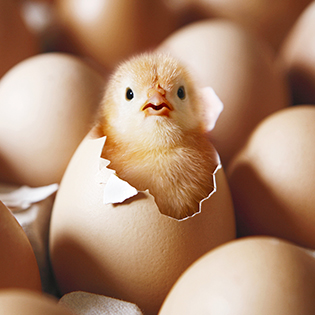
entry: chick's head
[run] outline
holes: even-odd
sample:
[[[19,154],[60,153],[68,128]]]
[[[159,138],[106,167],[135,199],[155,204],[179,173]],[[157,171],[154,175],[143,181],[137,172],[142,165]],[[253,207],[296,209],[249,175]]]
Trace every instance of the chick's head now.
[[[165,141],[172,143],[181,135],[193,130],[202,130],[203,126],[202,111],[200,97],[194,83],[191,78],[187,70],[175,59],[168,55],[162,54],[144,54],[133,58],[121,64],[111,78],[108,84],[103,101],[102,112],[104,133],[114,132],[116,136],[126,139],[134,140],[138,138],[145,143],[148,139],[148,145],[155,141],[161,141],[162,146],[166,144]]]

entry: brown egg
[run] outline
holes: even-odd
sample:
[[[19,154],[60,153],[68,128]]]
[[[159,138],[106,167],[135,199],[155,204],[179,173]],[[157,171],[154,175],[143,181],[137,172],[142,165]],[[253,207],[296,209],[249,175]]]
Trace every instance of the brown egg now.
[[[237,0],[239,1],[231,0],[168,0],[168,2],[180,10],[181,14],[190,15],[195,19],[219,17],[228,19],[237,23],[249,31],[254,35],[270,44],[277,51],[283,40],[290,29],[303,10],[313,0],[280,0],[276,1],[270,0]]]
[[[226,315],[261,315],[265,314],[276,315],[280,314],[293,315],[299,314],[308,315],[314,314],[315,304],[314,300],[315,288],[315,257],[303,249],[279,239],[264,237],[254,237],[245,239],[240,239],[221,246],[205,255],[191,266],[179,279],[166,299],[158,315],[171,315],[175,314],[188,315],[197,314]]]
[[[21,16],[20,9],[20,5],[14,1],[10,0],[0,0],[0,47],[1,45],[0,54],[0,78],[13,66],[23,60],[35,54],[39,53],[39,42],[26,26]]]
[[[295,104],[306,104],[308,103],[315,104],[315,2],[313,1],[305,10],[289,33],[282,47],[280,55],[280,59],[283,63],[289,78]]]
[[[265,119],[252,134],[243,150],[237,155],[228,168],[228,177],[231,189],[237,217],[238,231],[240,235],[250,235],[261,234],[281,237],[307,247],[315,248],[315,210],[314,206],[315,200],[313,189],[315,185],[315,151],[314,147],[315,135],[315,105],[308,106],[298,106],[285,109],[277,112]]]
[[[227,165],[232,156],[239,150],[254,127],[265,117],[275,111],[288,105],[289,99],[287,87],[285,79],[275,62],[275,57],[268,47],[264,45],[235,24],[224,20],[208,20],[191,24],[170,35],[158,48],[168,52],[185,62],[201,86],[211,86],[224,104],[224,108],[211,135],[212,142],[218,151],[222,160],[223,165]]]
[[[30,186],[39,186],[59,182],[74,151],[91,127],[103,92],[104,80],[100,74],[79,59],[69,55],[54,53],[37,55],[25,61],[16,66],[4,76],[0,83],[0,180],[20,184],[26,184]]]
[[[59,305],[56,299],[50,296],[32,292],[25,290],[2,290],[0,293],[0,315],[45,315],[75,315],[72,311],[66,307]]]
[[[161,304],[171,287],[179,276],[192,262],[211,249],[234,238],[235,236],[233,207],[223,169],[219,169],[216,174],[217,190],[202,205],[201,213],[183,220],[178,220],[162,214],[157,207],[152,196],[146,190],[121,203],[103,204],[104,185],[99,180],[100,157],[104,144],[104,138],[94,139],[90,134],[80,145],[69,164],[57,195],[52,214],[50,233],[50,256],[54,272],[61,292],[65,293],[78,290],[97,293],[135,303],[147,314],[156,314]],[[106,183],[111,172],[108,168],[100,180]]]
[[[73,45],[83,53],[93,57],[97,61],[109,69],[113,69],[119,61],[142,50],[146,50],[156,45],[176,27],[176,18],[170,12],[162,1],[130,0],[114,0],[116,1],[104,0],[93,1],[87,0],[58,0],[56,3],[57,12],[63,25],[65,30],[73,41]]]
[[[0,279],[0,289],[11,288],[22,288],[40,291],[41,289],[41,281],[39,271],[34,253],[31,245],[24,231],[7,207],[0,201]]]

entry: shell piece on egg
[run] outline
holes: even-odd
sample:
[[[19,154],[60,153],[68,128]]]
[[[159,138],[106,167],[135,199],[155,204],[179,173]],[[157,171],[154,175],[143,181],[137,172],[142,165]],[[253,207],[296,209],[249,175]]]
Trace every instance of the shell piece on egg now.
[[[42,289],[40,275],[34,252],[25,232],[7,207],[0,201],[0,279],[0,289],[13,288],[19,288],[40,291]]]
[[[31,186],[43,186],[55,183],[59,183],[70,159],[75,150],[90,128],[95,118],[99,103],[101,99],[104,85],[104,78],[92,68],[80,59],[67,54],[57,53],[45,53],[30,58],[20,63],[10,70],[2,79],[0,83],[0,181]]]
[[[259,124],[250,137],[243,149],[233,160],[227,170],[227,174],[232,193],[237,220],[238,232],[240,236],[253,235],[269,235],[283,238],[301,245],[315,249],[315,197],[314,193],[315,181],[315,150],[314,146],[315,136],[315,105],[304,106],[300,105],[284,109],[269,116]]]
[[[81,143],[68,166],[57,194],[52,214],[50,233],[50,255],[54,272],[61,292],[65,293],[79,290],[96,293],[125,300],[136,304],[147,314],[156,314],[166,295],[181,273],[193,262],[206,252],[219,245],[235,238],[235,227],[233,206],[223,169],[219,169],[216,174],[217,190],[211,197],[202,203],[202,209],[200,213],[185,220],[176,220],[160,213],[151,195],[146,190],[119,204],[103,204],[104,184],[100,183],[100,157],[105,141],[104,137],[95,139],[89,134]],[[114,172],[104,167],[104,183]]]
[[[178,280],[167,297],[158,315],[171,315],[175,314],[188,315],[198,314],[225,315],[262,315],[269,314],[276,315],[280,314],[293,315],[299,314],[308,315],[314,314],[315,304],[314,300],[315,288],[315,259],[304,249],[280,239],[265,237],[252,237],[229,242],[208,253],[194,263]]]

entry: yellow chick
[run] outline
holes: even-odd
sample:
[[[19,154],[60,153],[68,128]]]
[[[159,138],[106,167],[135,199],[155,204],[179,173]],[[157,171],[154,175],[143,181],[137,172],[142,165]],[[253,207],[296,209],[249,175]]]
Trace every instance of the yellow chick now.
[[[199,204],[202,199],[208,196],[214,187],[213,172],[217,165],[217,153],[207,137],[207,125],[205,109],[205,105],[199,92],[186,69],[175,59],[170,56],[159,53],[149,53],[134,57],[120,65],[109,81],[101,106],[99,125],[101,134],[107,136],[106,143],[103,150],[102,157],[110,161],[109,167],[115,170],[119,177],[141,191],[148,190],[154,197],[160,212],[177,219],[185,218],[199,211]]]

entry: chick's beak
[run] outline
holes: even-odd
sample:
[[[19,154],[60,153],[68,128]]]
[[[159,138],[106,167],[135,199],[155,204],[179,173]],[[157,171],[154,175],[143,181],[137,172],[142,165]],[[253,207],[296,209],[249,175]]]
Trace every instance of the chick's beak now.
[[[158,87],[160,88],[150,88],[147,93],[148,97],[147,101],[145,103],[140,110],[144,111],[146,116],[153,116],[151,115],[160,116],[169,116],[170,111],[172,111],[173,107],[166,98],[165,96],[165,92],[162,88]]]

